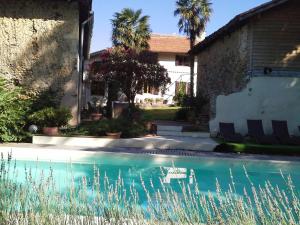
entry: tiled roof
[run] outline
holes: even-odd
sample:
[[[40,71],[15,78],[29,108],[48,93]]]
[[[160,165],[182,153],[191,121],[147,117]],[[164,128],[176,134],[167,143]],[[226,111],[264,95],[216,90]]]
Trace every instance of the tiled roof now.
[[[154,52],[163,53],[187,53],[190,49],[190,43],[188,38],[182,36],[168,35],[163,35],[154,34],[150,36],[152,37],[149,41],[150,51]]]

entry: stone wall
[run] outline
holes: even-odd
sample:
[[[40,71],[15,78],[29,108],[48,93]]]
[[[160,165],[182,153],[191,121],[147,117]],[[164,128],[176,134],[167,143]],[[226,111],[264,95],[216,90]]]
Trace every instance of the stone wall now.
[[[77,105],[78,57],[79,33],[79,11],[77,2],[72,2],[53,0],[0,0],[0,75],[26,86],[31,90],[36,91],[51,88],[57,91],[62,98],[62,105],[66,106],[70,108],[74,117],[70,124],[77,124]]]
[[[249,62],[249,30],[247,26],[244,27],[228,36],[225,37],[203,51],[198,56],[198,64],[197,91],[199,95],[201,93],[209,97],[210,101],[210,111],[209,113],[211,118],[215,117],[216,111],[216,98],[220,95],[227,95],[241,90],[246,84],[247,72],[249,68],[248,62]]]

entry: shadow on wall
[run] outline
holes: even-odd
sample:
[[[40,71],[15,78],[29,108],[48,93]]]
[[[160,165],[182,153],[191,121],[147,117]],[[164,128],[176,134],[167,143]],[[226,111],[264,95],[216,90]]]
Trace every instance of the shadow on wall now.
[[[271,120],[284,120],[288,121],[290,134],[299,135],[298,125],[300,127],[300,106],[299,102],[300,96],[300,78],[276,77],[256,77],[251,79],[247,86],[243,91],[226,96],[222,95],[217,97],[216,110],[217,113],[215,119],[210,122],[210,128],[212,132],[217,132],[219,129],[219,122],[234,122],[237,132],[244,134],[247,134],[247,119],[259,119],[263,120],[264,127],[267,134],[272,134],[272,129]]]
[[[68,3],[55,0],[45,4],[45,1],[40,0],[28,1],[5,1],[6,6],[0,8],[0,23],[1,21],[0,42],[0,46],[2,50],[0,59],[4,65],[0,72],[3,75],[15,81],[16,84],[21,84],[33,91],[42,91],[46,89],[51,89],[56,92],[61,98],[62,104],[70,108],[74,117],[70,124],[76,124],[77,120],[77,84],[78,78],[77,65],[79,30],[78,11],[78,7],[76,3]],[[0,0],[0,5],[4,4],[4,0]]]

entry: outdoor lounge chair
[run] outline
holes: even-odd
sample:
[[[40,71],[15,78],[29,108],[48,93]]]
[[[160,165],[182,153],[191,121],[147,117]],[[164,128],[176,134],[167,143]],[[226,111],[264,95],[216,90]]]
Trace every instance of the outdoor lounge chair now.
[[[290,136],[288,129],[287,121],[281,121],[273,120],[272,122],[273,132],[274,136],[278,139],[281,144],[294,145],[300,145],[300,137]]]
[[[265,135],[263,127],[262,120],[247,120],[248,132],[248,136],[256,142],[256,143],[261,144],[277,144],[279,143],[275,136],[269,135]]]
[[[238,143],[243,142],[244,139],[243,139],[242,135],[235,132],[234,124],[232,123],[219,123],[220,133],[221,137],[227,142],[236,142]]]

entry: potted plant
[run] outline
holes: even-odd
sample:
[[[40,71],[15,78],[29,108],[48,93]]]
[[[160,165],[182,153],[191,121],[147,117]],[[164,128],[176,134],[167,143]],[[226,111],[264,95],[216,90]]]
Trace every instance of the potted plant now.
[[[69,123],[68,122],[72,117],[72,116],[69,109],[63,108],[58,108],[58,109],[51,107],[47,108],[45,108],[34,113],[30,116],[31,121],[35,124],[42,128],[43,134],[50,136],[55,136],[59,134],[59,127],[65,126]]]
[[[97,98],[93,98],[92,103],[90,106],[90,107],[92,111],[90,115],[91,120],[94,121],[98,121],[102,119],[103,115],[102,110],[101,112],[101,107],[99,103]]]
[[[119,139],[121,137],[122,133],[122,126],[121,121],[120,121],[117,119],[113,119],[111,120],[107,120],[107,121],[103,126],[103,128],[105,131],[106,136],[110,137],[108,138]]]

